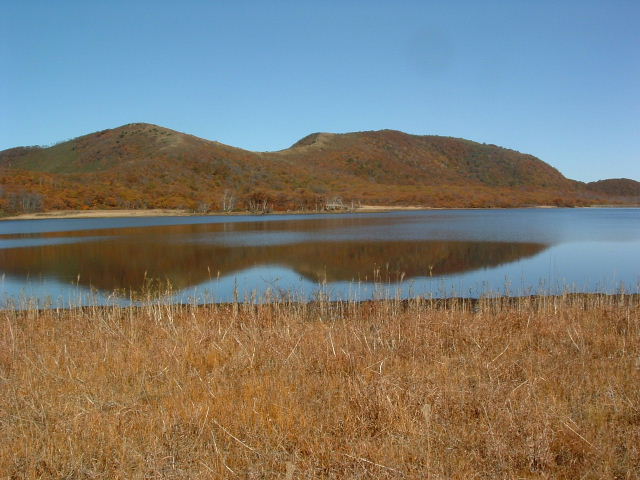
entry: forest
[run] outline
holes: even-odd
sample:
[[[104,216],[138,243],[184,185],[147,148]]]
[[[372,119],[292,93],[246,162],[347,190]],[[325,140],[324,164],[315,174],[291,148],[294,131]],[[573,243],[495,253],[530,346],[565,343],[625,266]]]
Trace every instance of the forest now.
[[[640,183],[627,179],[609,180],[588,184],[568,179],[557,170],[536,157],[496,146],[451,137],[417,136],[391,130],[338,134],[318,133],[307,136],[289,148],[278,152],[251,152],[149,124],[131,124],[75,138],[49,147],[19,147],[0,152],[0,215],[42,211],[68,210],[169,208],[186,210],[196,213],[246,211],[257,213],[350,209],[358,205],[487,208],[539,206],[584,206],[598,204],[640,204]]]

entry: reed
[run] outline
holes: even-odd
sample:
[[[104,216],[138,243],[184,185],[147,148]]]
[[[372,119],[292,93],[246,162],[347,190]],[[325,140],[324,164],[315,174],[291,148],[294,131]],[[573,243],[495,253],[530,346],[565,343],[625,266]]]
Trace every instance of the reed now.
[[[640,478],[640,298],[636,295],[602,295],[596,294],[513,298],[380,300],[364,302],[297,302],[284,295],[262,304],[163,305],[157,302],[140,307],[91,307],[63,309],[0,310],[0,477],[5,478],[448,478]]]

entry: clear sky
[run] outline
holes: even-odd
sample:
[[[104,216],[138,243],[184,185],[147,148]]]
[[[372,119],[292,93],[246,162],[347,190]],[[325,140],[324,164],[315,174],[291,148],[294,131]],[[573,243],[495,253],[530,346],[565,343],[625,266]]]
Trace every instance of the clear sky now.
[[[0,0],[0,149],[21,145],[48,144],[94,131],[134,122],[152,123],[251,150],[278,150],[315,131],[342,132],[392,128],[416,134],[433,134],[460,137],[505,146],[540,157],[571,178],[587,181],[613,177],[640,178],[640,0],[371,1],[239,1],[64,1]]]

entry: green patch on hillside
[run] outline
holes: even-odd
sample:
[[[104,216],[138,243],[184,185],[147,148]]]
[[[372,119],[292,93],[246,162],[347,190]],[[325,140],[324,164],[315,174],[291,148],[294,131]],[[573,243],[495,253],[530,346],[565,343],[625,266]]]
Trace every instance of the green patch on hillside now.
[[[27,170],[54,173],[86,173],[92,171],[90,164],[86,169],[79,168],[77,161],[76,142],[72,140],[58,144],[48,148],[29,151],[23,155],[12,160],[12,167]]]

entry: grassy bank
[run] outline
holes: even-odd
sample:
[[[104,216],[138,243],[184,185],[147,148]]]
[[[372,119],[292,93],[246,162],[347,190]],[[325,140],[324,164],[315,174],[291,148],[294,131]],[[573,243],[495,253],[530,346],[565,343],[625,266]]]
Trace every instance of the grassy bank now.
[[[160,306],[11,311],[0,311],[0,477],[7,478],[583,478],[640,478],[640,299],[636,296],[585,295],[468,301],[394,300],[359,303],[275,303],[263,305]]]

